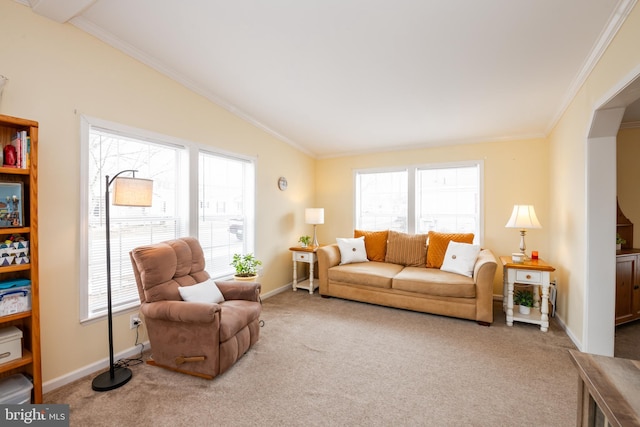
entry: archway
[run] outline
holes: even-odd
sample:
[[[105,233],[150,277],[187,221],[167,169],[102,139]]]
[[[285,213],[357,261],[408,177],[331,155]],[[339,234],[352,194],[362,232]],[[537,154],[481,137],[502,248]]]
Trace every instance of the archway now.
[[[582,351],[610,356],[614,355],[615,319],[615,273],[615,243],[613,237],[616,231],[616,139],[625,108],[640,97],[640,73],[637,69],[632,78],[625,79],[612,94],[594,111],[587,140],[586,161],[586,197],[587,219],[586,278],[584,302],[583,336]]]

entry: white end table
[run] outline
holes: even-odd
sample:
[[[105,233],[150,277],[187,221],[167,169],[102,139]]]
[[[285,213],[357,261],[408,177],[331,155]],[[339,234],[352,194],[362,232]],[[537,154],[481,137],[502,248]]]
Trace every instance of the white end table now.
[[[530,260],[515,264],[510,256],[501,256],[500,259],[503,265],[503,308],[506,312],[506,321],[508,326],[513,326],[513,322],[517,321],[536,324],[540,325],[541,331],[546,332],[549,326],[549,305],[550,273],[556,269],[540,259]],[[534,306],[531,310],[530,314],[522,314],[513,310],[514,302],[513,298],[514,290],[514,286],[516,283],[524,285],[533,285]],[[537,287],[542,287],[542,302],[540,298]]]
[[[314,282],[314,266],[317,261],[317,256],[316,252],[319,246],[310,246],[308,247],[290,247],[289,250],[292,251],[293,269],[293,281],[292,285],[293,291],[297,291],[298,288],[308,290],[311,295],[320,284]],[[299,285],[297,281],[297,262],[309,263],[309,275],[308,286]]]

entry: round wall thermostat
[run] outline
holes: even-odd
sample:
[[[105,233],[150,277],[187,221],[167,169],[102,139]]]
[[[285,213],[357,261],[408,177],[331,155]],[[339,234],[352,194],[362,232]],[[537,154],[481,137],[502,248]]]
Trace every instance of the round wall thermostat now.
[[[280,177],[278,180],[278,187],[281,191],[285,191],[287,189],[288,183],[286,178],[284,177]]]

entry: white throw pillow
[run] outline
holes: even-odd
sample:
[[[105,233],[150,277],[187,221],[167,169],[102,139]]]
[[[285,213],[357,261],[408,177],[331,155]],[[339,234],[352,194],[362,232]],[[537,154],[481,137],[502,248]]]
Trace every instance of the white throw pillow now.
[[[475,245],[451,241],[448,245],[445,255],[443,263],[440,270],[455,273],[471,277],[473,276],[474,267],[481,248],[479,245]]]
[[[184,301],[191,302],[219,303],[225,301],[225,300],[221,292],[213,280],[209,279],[207,281],[189,286],[182,286],[178,288],[181,297]]]
[[[364,236],[356,238],[336,238],[337,243],[340,250],[341,258],[340,264],[345,264],[361,262],[368,262],[364,240]]]

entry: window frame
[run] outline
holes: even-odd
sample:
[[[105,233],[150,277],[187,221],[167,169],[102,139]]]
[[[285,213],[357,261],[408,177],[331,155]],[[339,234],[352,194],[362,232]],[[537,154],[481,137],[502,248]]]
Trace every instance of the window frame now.
[[[103,319],[107,316],[106,310],[102,313],[89,317],[89,246],[89,217],[90,213],[89,202],[89,185],[88,181],[90,146],[89,141],[91,129],[96,128],[126,137],[184,149],[185,155],[179,166],[185,169],[188,175],[185,179],[182,187],[181,203],[185,204],[184,212],[180,215],[183,225],[184,235],[193,236],[198,236],[199,170],[199,158],[201,151],[210,155],[225,157],[247,162],[253,167],[253,192],[250,207],[253,211],[250,215],[255,222],[255,210],[257,194],[257,157],[228,152],[209,145],[201,144],[130,126],[85,115],[80,115],[80,229],[79,237],[80,253],[79,279],[80,313],[80,323],[89,323]],[[245,234],[245,250],[255,248],[255,225],[253,221]],[[113,313],[127,312],[140,306],[140,301],[114,309]],[[212,278],[217,279],[231,277],[227,274],[216,275],[213,272]],[[112,264],[118,258],[114,253],[115,248],[111,247]],[[100,197],[105,197],[103,192]]]
[[[359,192],[358,183],[358,176],[361,174],[376,173],[389,173],[407,171],[407,233],[411,234],[415,234],[417,229],[417,215],[416,204],[418,199],[416,191],[417,187],[418,171],[428,169],[445,169],[471,167],[478,167],[478,230],[475,236],[474,243],[482,245],[484,241],[484,160],[469,160],[468,161],[450,162],[420,164],[395,166],[378,168],[354,169],[353,174],[354,201],[353,210],[353,228],[357,229],[359,226],[358,196]]]

